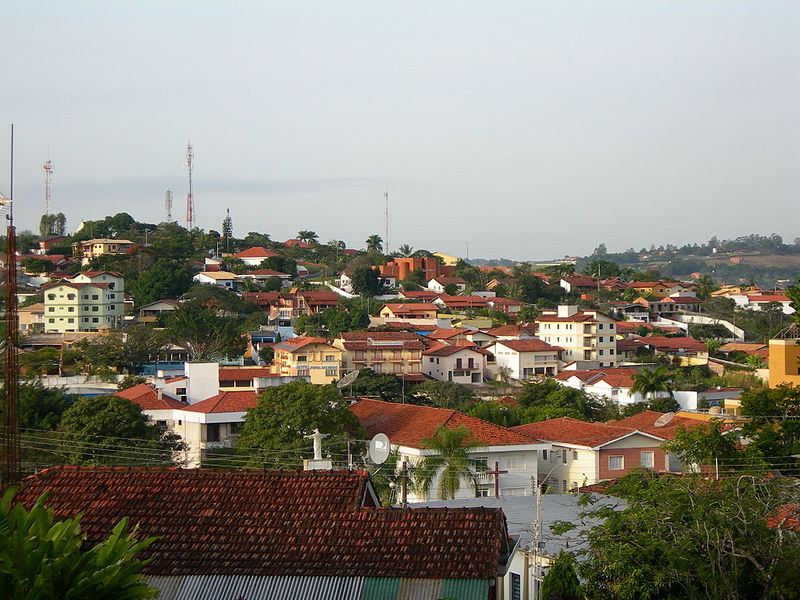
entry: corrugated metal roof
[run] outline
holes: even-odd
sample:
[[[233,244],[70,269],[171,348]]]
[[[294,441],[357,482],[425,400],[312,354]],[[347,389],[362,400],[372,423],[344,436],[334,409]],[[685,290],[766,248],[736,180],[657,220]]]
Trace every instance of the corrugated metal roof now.
[[[277,600],[281,599],[304,600],[326,600],[333,597],[339,600],[361,600],[364,579],[359,577],[320,577],[260,576],[200,575],[198,576],[151,576],[147,578],[149,584],[159,588],[161,594],[158,600],[238,600],[242,598],[249,600]]]
[[[400,579],[398,578],[380,578],[366,577],[362,589],[361,600],[395,600]]]
[[[472,579],[449,579],[444,581],[442,588],[442,596],[449,598],[451,597],[460,600],[486,600],[490,584],[490,580]]]
[[[405,578],[400,580],[397,592],[396,600],[438,600],[444,596],[441,594],[443,580],[437,579],[417,579]]]

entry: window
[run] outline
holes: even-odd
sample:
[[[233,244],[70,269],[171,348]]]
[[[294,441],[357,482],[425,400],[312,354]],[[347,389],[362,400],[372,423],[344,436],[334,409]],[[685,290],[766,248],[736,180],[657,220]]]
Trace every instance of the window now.
[[[69,308],[68,306],[68,312],[74,312],[74,307],[70,306]]]
[[[84,317],[83,320],[83,322],[89,322],[89,318],[88,317]]]
[[[654,468],[654,451],[641,451],[641,466],[644,468]]]
[[[578,460],[578,451],[573,451],[572,454],[573,460]]]
[[[97,306],[92,306],[92,312],[96,312],[99,311],[99,307]]]
[[[519,574],[511,572],[510,591],[510,600],[521,600],[521,578]]]
[[[434,362],[434,358],[432,357],[430,357],[429,360],[430,363],[433,363]]]
[[[75,294],[67,294],[67,299],[70,300],[74,300],[75,298]]]
[[[325,371],[325,375],[329,377],[336,377],[337,375],[337,369],[335,368],[326,368]]]
[[[598,341],[599,343],[603,343],[604,341],[604,340],[603,336],[599,336]]]
[[[97,300],[99,299],[99,295],[95,295],[97,294],[93,295],[92,296],[92,300]]]
[[[99,321],[100,320],[96,317],[93,317],[92,320],[93,323],[98,323]]]
[[[609,349],[609,355],[613,355],[615,354],[615,350],[613,349]]]
[[[48,312],[54,312],[55,310],[55,308],[53,307],[49,307],[48,310]]]
[[[336,359],[335,355],[326,355],[325,357],[325,361],[328,362],[334,362]]]
[[[568,488],[568,484],[567,480],[562,480],[562,493],[566,493]]]
[[[48,294],[48,300],[52,300],[51,301],[56,299],[56,295],[54,294]]]
[[[84,296],[83,294],[83,299],[85,300],[89,299],[89,296],[85,294]]]
[[[608,466],[609,470],[622,470],[624,467],[624,457],[621,455],[613,455],[608,457]]]
[[[55,319],[53,318],[51,318],[49,319],[48,320],[49,323],[54,323],[55,321]]]
[[[505,463],[505,468],[508,470],[513,470],[517,469],[524,468],[524,461],[517,457],[507,457]]]
[[[548,459],[548,450],[542,450],[542,459],[543,461],[547,461]]]
[[[296,359],[298,363],[299,362],[307,362],[307,356],[305,355],[298,355]]]
[[[220,441],[220,429],[219,424],[207,424],[206,429],[207,429],[206,442],[215,442]]]
[[[69,318],[68,321],[68,323],[73,323],[74,321],[74,319],[73,318]]]

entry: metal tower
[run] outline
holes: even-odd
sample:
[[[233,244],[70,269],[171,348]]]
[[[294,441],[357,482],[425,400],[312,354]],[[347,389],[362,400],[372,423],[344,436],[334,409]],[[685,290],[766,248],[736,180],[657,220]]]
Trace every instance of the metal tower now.
[[[50,215],[51,185],[52,174],[53,172],[52,161],[49,159],[44,163],[43,168],[45,172],[45,199],[44,214],[46,218]],[[47,221],[48,225],[47,235],[52,233],[50,226],[49,218]]]
[[[187,146],[186,161],[188,172],[188,190],[186,202],[186,214],[187,228],[191,231],[194,226],[195,217],[194,212],[194,205],[192,181],[193,157],[193,148],[190,142]]]
[[[166,192],[165,197],[166,223],[173,222],[172,214],[173,196],[172,191],[168,189]]]

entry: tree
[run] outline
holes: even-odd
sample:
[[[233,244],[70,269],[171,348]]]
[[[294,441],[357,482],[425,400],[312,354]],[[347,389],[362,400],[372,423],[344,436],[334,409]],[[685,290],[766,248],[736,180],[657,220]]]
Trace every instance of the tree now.
[[[663,392],[667,392],[671,398],[673,394],[672,380],[673,374],[662,365],[654,369],[644,369],[633,375],[633,384],[631,388],[631,394],[640,393],[643,397],[648,398],[652,401],[656,399],[658,393]]]
[[[142,306],[163,299],[176,299],[189,290],[192,284],[192,276],[188,269],[181,263],[164,259],[158,259],[150,269],[142,272],[128,288],[137,306]]]
[[[531,423],[559,417],[571,417],[577,419],[591,421],[603,421],[617,418],[617,409],[612,401],[587,394],[583,391],[562,385],[551,379],[525,384],[518,398],[520,405],[519,417],[521,423]]]
[[[467,387],[452,381],[436,381],[430,380],[417,385],[414,389],[414,396],[419,399],[424,399],[426,404],[437,407],[462,411],[468,404],[474,400],[473,392]]]
[[[264,269],[268,269],[288,274],[293,278],[297,277],[297,263],[293,260],[287,257],[281,256],[277,256],[273,257],[269,257],[265,259],[260,263],[259,268]]]
[[[229,209],[227,209],[227,213],[222,223],[222,236],[225,242],[226,250],[228,253],[230,250],[230,240],[233,236],[233,224]]]
[[[600,259],[593,259],[586,264],[582,270],[582,274],[607,279],[613,277],[618,277],[621,272],[619,265],[616,263],[608,260]]]
[[[43,347],[36,350],[32,350],[19,354],[19,365],[24,371],[24,376],[37,379],[43,374],[47,374],[53,372],[57,372],[60,364],[60,349],[52,347]]]
[[[139,560],[136,555],[153,543],[156,537],[137,541],[135,531],[130,531],[127,517],[116,525],[107,539],[91,548],[84,548],[85,535],[81,532],[80,517],[55,519],[53,510],[45,508],[46,494],[42,495],[28,511],[22,503],[14,503],[16,488],[6,489],[0,505],[0,597],[16,600],[56,600],[72,598],[86,600],[134,600],[158,597],[158,590],[147,585],[140,573],[148,561]]]
[[[318,239],[318,235],[314,231],[308,230],[302,230],[298,232],[297,236],[299,240],[309,244],[317,243]]]
[[[800,388],[789,385],[782,385],[775,388],[767,388],[748,391],[741,395],[741,407],[742,415],[750,418],[742,427],[742,436],[751,439],[747,449],[749,455],[761,457],[775,468],[790,471],[797,463],[792,455],[800,454]]]
[[[441,425],[436,428],[434,436],[421,440],[422,449],[432,450],[432,454],[426,454],[417,464],[414,470],[414,486],[423,495],[427,497],[437,476],[439,477],[437,489],[439,497],[446,500],[454,498],[463,480],[473,485],[477,496],[477,475],[486,469],[485,463],[469,457],[469,452],[481,446],[473,437],[469,428],[464,424],[451,429]]]
[[[167,339],[189,351],[191,360],[208,360],[213,358],[242,356],[246,347],[246,342],[239,332],[237,319],[217,316],[216,310],[204,307],[196,302],[190,302],[180,306],[166,317],[166,325],[165,334]]]
[[[364,439],[366,434],[354,414],[348,410],[348,403],[334,386],[317,386],[301,380],[283,385],[268,388],[261,394],[255,407],[248,409],[242,433],[237,443],[237,453],[250,456],[248,464],[252,466],[267,466],[283,468],[297,468],[302,466],[298,456],[290,454],[290,450],[307,450],[312,443],[303,436],[311,434],[316,429],[329,436],[324,443],[324,447],[335,448],[334,452],[344,455],[347,449],[342,444],[348,440]],[[281,451],[280,458],[273,458],[276,451]]]
[[[368,252],[373,252],[378,253],[382,252],[383,246],[383,241],[381,237],[377,234],[373,234],[368,237],[366,241],[366,248]]]
[[[676,430],[674,439],[665,443],[664,447],[666,451],[680,458],[685,467],[698,469],[709,468],[713,465],[724,469],[741,467],[746,461],[744,455],[738,448],[739,437],[734,431],[726,432],[723,423],[719,421],[712,421],[690,428],[680,427]]]
[[[398,254],[402,257],[410,257],[414,251],[413,247],[408,244],[403,244],[398,247]]]
[[[146,325],[134,325],[122,331],[111,331],[103,333],[91,338],[87,338],[75,343],[74,347],[78,355],[77,361],[83,371],[88,375],[111,376],[122,370],[131,375],[142,366],[152,361],[164,346],[166,341],[162,332],[153,329]]]
[[[41,258],[30,257],[22,259],[21,264],[27,273],[33,274],[37,274],[41,273],[48,274],[52,273],[55,269],[54,264],[49,260]]]
[[[372,296],[381,294],[384,290],[384,283],[377,270],[370,267],[359,267],[353,273],[351,277],[354,292],[361,295]]]
[[[587,599],[614,598],[623,600],[645,598],[729,599],[760,598],[766,599],[795,598],[800,587],[800,536],[796,535],[797,507],[800,503],[800,493],[792,480],[774,477],[737,476],[711,480],[702,476],[672,477],[642,471],[626,476],[606,491],[625,500],[627,508],[618,511],[606,506],[589,510],[583,517],[603,520],[588,532],[589,547],[579,568],[585,582],[584,588]]]
[[[580,600],[583,596],[579,580],[576,573],[576,565],[574,556],[570,553],[561,550],[551,565],[541,584],[540,595],[541,600]]]
[[[168,431],[165,424],[151,421],[138,404],[117,396],[82,397],[63,413],[59,426],[59,452],[70,464],[91,465],[173,464],[173,453],[185,449],[178,436]]]
[[[401,399],[403,392],[403,383],[401,379],[391,374],[385,373],[378,374],[368,367],[360,370],[358,377],[352,385],[346,387],[345,392],[349,395],[359,397],[363,396],[368,397],[376,397],[385,401],[396,402]]]

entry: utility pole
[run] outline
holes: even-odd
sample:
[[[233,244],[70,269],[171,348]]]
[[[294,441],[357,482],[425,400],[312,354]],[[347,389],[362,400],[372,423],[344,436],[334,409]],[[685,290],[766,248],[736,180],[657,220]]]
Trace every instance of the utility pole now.
[[[51,184],[53,169],[52,162],[48,156],[48,160],[44,163],[43,168],[45,172],[45,204],[44,211],[46,227],[45,235],[49,235],[53,233],[49,217],[50,213],[51,189]]]
[[[193,148],[191,143],[187,143],[186,161],[188,172],[188,190],[186,202],[186,215],[187,227],[190,232],[193,229],[195,220],[194,209],[193,186],[192,182],[193,164]]]
[[[388,255],[389,253],[389,199],[388,188],[387,188],[384,195],[385,201],[385,240],[384,253]]]
[[[172,222],[173,218],[172,217],[173,195],[171,190],[167,189],[165,196],[165,200],[166,222],[168,223]]]

